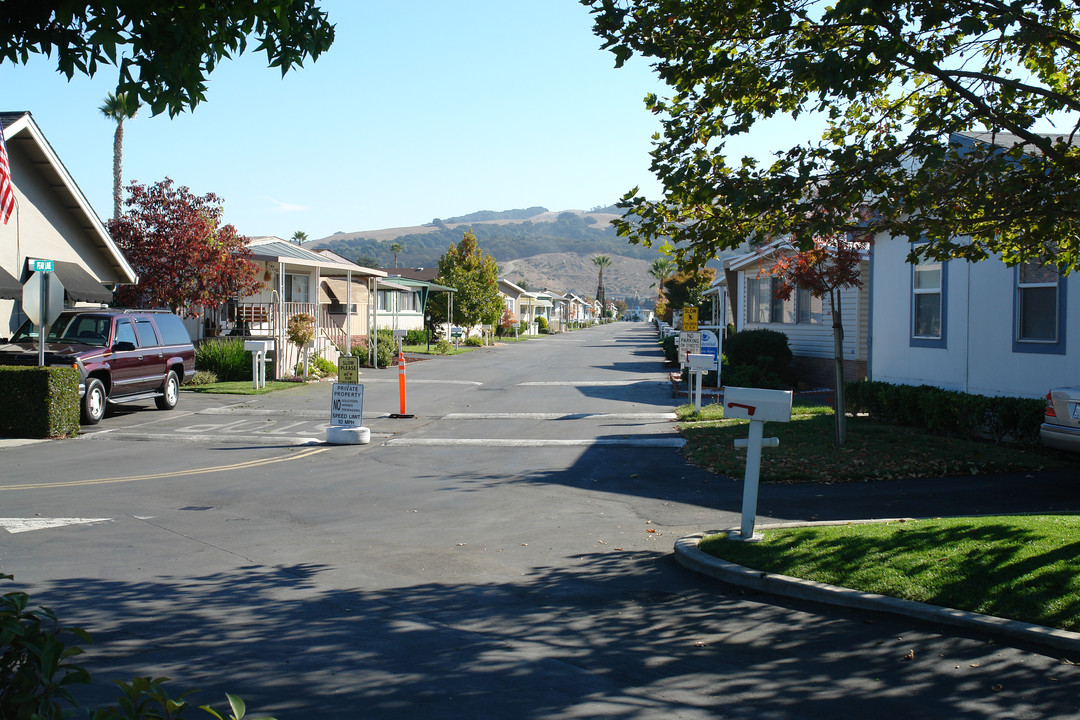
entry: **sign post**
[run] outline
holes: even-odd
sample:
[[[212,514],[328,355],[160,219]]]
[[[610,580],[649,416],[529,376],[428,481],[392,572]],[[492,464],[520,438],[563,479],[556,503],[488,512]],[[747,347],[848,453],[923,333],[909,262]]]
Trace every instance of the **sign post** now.
[[[45,341],[48,327],[58,318],[63,307],[64,288],[59,279],[53,275],[54,264],[52,260],[32,260],[31,267],[34,271],[24,284],[22,301],[23,311],[33,323],[39,326],[38,341],[38,365],[44,367]]]

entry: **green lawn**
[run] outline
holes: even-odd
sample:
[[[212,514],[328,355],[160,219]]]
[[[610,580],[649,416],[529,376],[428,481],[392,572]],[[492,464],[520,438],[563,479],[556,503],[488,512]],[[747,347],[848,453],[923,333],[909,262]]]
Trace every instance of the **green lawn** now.
[[[1080,632],[1080,577],[1075,560],[1080,554],[1080,516],[1072,515],[963,518],[766,530],[762,543],[733,542],[722,535],[708,536],[699,547],[709,554],[751,568],[940,606],[966,610]]]
[[[1039,447],[1020,448],[930,434],[918,429],[883,425],[864,417],[848,417],[847,444],[839,448],[834,445],[834,418],[831,408],[795,406],[791,423],[765,423],[765,436],[779,437],[779,447],[762,450],[761,482],[829,482],[908,478],[1036,470],[1064,467],[1080,467],[1080,457]],[[676,409],[681,421],[679,427],[687,441],[685,452],[691,462],[714,472],[735,478],[744,477],[746,451],[733,448],[734,439],[748,437],[748,420],[722,420],[722,406],[704,405],[700,415],[694,415],[692,404]]]

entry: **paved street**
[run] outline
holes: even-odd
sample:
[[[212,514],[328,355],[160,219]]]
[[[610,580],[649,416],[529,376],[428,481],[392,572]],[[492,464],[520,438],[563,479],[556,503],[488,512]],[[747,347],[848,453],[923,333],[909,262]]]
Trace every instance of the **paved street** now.
[[[242,695],[253,714],[280,718],[716,718],[1074,718],[1080,715],[1080,671],[1046,649],[894,618],[744,592],[682,569],[670,557],[677,536],[737,524],[742,482],[710,475],[684,462],[670,415],[674,404],[651,324],[618,324],[408,365],[408,419],[390,419],[398,409],[397,370],[364,371],[365,423],[373,433],[369,446],[327,446],[321,442],[329,415],[328,382],[253,398],[183,393],[177,411],[127,407],[75,439],[0,447],[0,570],[69,623],[86,627],[96,639],[82,659],[96,680],[82,695],[93,704],[115,697],[110,680],[140,675],[169,676],[176,691],[200,687],[195,702],[221,705],[226,691]],[[762,488],[758,522],[1080,508],[1074,472],[1034,476]]]

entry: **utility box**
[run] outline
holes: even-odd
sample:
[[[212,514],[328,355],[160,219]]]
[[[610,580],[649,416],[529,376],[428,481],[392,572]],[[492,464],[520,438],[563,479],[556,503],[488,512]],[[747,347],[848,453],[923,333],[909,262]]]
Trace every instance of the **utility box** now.
[[[793,392],[758,388],[724,387],[724,417],[731,419],[746,419],[758,421],[781,422],[790,422]]]

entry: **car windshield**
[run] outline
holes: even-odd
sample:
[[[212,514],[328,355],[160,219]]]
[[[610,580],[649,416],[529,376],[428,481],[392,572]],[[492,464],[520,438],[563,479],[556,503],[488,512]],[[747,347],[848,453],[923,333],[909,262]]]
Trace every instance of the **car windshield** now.
[[[108,340],[109,317],[86,315],[61,315],[49,328],[45,338],[47,343],[67,342],[71,343],[98,346],[105,346]],[[27,320],[12,337],[10,342],[38,342],[38,326]]]

